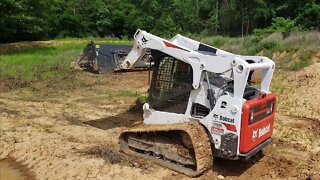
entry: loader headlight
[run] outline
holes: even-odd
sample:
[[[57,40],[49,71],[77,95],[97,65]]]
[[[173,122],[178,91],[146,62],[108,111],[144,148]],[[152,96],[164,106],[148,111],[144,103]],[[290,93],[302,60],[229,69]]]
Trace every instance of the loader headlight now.
[[[254,112],[255,111],[251,110],[249,116],[250,120],[249,118],[250,121],[251,123],[254,117]]]
[[[270,108],[271,109],[267,110],[267,114],[268,114],[272,113],[274,104],[274,102],[271,102],[270,104]]]

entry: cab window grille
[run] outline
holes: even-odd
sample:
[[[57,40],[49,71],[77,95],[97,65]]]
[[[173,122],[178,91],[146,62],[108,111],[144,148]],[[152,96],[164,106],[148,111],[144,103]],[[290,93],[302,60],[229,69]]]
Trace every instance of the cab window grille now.
[[[173,57],[156,50],[152,50],[151,53],[155,60],[154,70],[153,72],[151,84],[149,92],[149,96],[148,100],[150,105],[156,110],[170,112],[183,114],[186,110],[190,93],[192,89],[192,80],[193,74],[192,67],[188,64]]]

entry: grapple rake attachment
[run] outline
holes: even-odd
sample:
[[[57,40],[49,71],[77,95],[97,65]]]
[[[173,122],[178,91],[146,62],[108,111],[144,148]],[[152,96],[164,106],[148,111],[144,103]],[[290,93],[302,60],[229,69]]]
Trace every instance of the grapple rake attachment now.
[[[122,70],[121,66],[120,66],[132,48],[132,45],[116,44],[95,44],[92,40],[84,49],[82,54],[73,62],[72,61],[71,67],[75,69],[86,70],[90,72],[97,73],[102,73],[120,71]],[[137,64],[133,70],[144,69],[149,69],[153,64],[151,55],[150,51],[146,51],[145,55],[137,63]]]

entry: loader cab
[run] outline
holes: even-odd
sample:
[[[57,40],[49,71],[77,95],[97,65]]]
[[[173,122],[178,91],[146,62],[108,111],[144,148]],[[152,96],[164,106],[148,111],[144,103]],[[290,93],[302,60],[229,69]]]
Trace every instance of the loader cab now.
[[[193,72],[192,67],[188,64],[184,62],[166,54],[160,51],[155,50],[151,50],[152,55],[154,59],[156,59],[155,63],[150,87],[149,92],[148,102],[152,108],[158,111],[168,112],[180,114],[184,114],[187,108],[189,96],[192,89],[192,82]]]
[[[229,76],[218,74],[213,73],[209,73],[209,81],[211,85],[220,89],[224,89],[224,92],[227,92],[233,94],[234,92],[233,79]],[[246,100],[254,99],[254,98],[258,97],[259,93],[261,93],[260,89],[256,86],[260,85],[257,83],[256,85],[251,79],[249,84],[249,81],[248,81],[244,90],[243,97]],[[221,95],[223,94],[218,94]],[[253,76],[253,73],[252,74]]]

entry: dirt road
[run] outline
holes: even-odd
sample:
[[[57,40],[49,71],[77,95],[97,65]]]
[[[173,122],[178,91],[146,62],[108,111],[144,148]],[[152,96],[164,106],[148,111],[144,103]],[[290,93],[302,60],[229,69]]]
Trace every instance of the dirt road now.
[[[112,74],[92,75],[84,73],[82,78],[86,78],[90,81],[99,82],[94,85],[70,90],[18,90],[0,93],[0,141],[0,159],[12,158],[29,168],[36,178],[43,179],[166,179],[188,179],[188,177],[158,166],[152,163],[126,156],[119,152],[118,135],[126,128],[142,123],[142,116],[134,107],[136,103],[136,97],[116,92],[125,91],[147,92],[147,72],[133,72],[131,73],[121,73],[116,76]],[[277,113],[274,134],[274,142],[263,150],[264,156],[254,162],[247,163],[239,161],[231,161],[216,159],[214,168],[198,179],[215,179],[221,174],[225,179],[270,178],[320,178],[320,120],[288,116]]]

